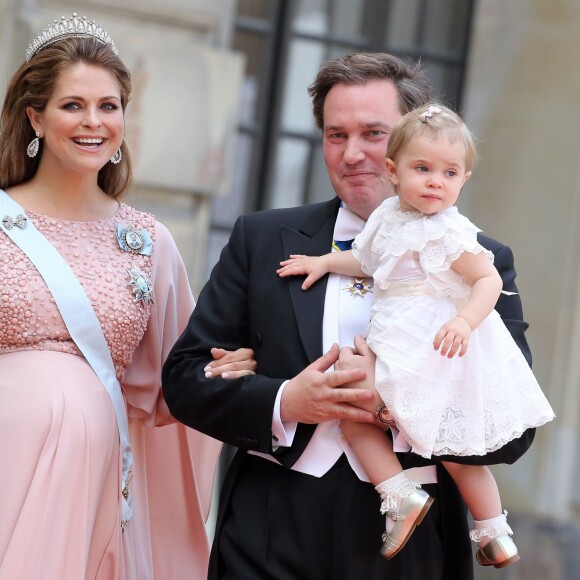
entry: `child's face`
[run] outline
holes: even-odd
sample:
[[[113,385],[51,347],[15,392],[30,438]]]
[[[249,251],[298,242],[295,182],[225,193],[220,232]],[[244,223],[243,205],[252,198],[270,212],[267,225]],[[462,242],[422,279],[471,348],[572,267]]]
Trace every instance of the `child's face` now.
[[[455,204],[465,182],[472,173],[465,170],[466,153],[465,146],[459,141],[451,143],[444,133],[435,140],[422,136],[413,137],[401,150],[395,161],[387,158],[386,162],[389,176],[397,191],[403,211],[416,210],[426,214],[432,214],[445,210]]]

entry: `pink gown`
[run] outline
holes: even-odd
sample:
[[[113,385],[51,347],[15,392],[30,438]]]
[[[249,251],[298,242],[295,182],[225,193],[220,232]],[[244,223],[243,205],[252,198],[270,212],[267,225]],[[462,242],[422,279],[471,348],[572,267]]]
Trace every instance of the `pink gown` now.
[[[148,215],[122,204],[114,217],[94,222],[69,222],[26,212],[37,228],[54,244],[76,274],[91,301],[102,327],[125,395],[134,460],[133,475],[129,486],[134,500],[134,516],[122,532],[120,522],[120,462],[118,430],[110,396],[72,342],[45,283],[20,249],[2,232],[0,236],[0,498],[0,580],[160,580],[201,579],[206,577],[209,549],[205,526],[220,443],[174,422],[162,398],[160,381],[161,365],[185,325],[194,305],[183,263],[168,230]],[[122,250],[116,238],[118,224],[147,230],[154,242],[151,257]],[[128,271],[135,264],[153,284],[154,304],[135,301]]]

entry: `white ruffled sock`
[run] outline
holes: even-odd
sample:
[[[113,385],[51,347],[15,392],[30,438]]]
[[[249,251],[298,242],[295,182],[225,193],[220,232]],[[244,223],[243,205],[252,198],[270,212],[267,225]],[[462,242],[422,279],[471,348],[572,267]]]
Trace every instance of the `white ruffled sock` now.
[[[503,510],[505,512],[496,517],[484,520],[474,520],[475,528],[468,533],[472,541],[479,543],[483,541],[483,546],[490,540],[506,534],[513,535],[513,531],[507,522],[507,510]]]
[[[380,510],[382,514],[387,514],[386,521],[386,531],[389,532],[393,529],[395,523],[393,519],[388,516],[389,512],[393,511],[397,512],[400,507],[401,499],[406,496],[415,491],[420,485],[409,480],[403,471],[398,474],[386,480],[375,486],[375,490],[381,495],[382,501]]]

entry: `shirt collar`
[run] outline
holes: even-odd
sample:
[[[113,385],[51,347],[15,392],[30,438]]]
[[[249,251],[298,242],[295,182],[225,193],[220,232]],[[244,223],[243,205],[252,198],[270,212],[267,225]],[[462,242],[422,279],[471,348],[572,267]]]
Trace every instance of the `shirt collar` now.
[[[334,228],[333,240],[352,240],[361,232],[365,225],[365,221],[342,204],[340,206]]]

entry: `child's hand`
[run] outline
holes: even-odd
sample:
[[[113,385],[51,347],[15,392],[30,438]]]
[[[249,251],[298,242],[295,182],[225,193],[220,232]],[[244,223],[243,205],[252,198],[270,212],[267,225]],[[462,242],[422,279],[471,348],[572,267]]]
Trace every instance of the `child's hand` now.
[[[471,328],[466,319],[460,316],[457,316],[446,323],[445,323],[437,333],[434,340],[434,350],[440,350],[442,356],[453,358],[457,352],[459,357],[464,356],[467,351],[471,332]]]
[[[281,267],[277,270],[277,274],[281,277],[300,275],[307,275],[301,289],[306,290],[313,284],[328,272],[326,264],[326,260],[324,256],[317,257],[313,256],[297,255],[290,255],[290,259],[280,262]]]

